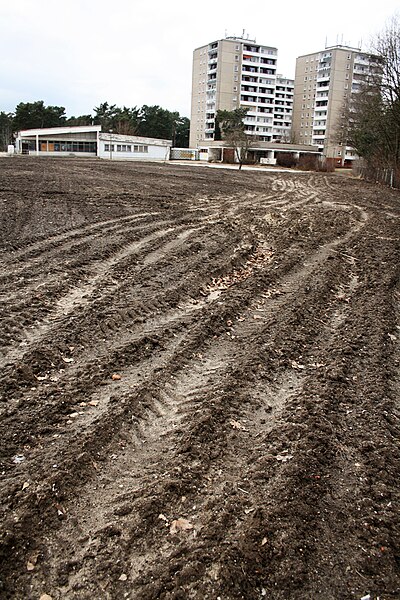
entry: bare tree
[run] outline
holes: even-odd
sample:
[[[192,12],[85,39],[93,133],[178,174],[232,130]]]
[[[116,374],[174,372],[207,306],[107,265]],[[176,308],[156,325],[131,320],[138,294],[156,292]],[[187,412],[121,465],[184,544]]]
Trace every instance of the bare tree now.
[[[399,18],[395,16],[389,22],[385,29],[376,37],[373,47],[373,54],[375,58],[375,66],[371,71],[358,92],[349,96],[343,107],[342,119],[338,123],[336,134],[337,139],[355,148],[357,154],[366,160],[371,169],[390,168],[397,172],[400,166],[400,23]]]
[[[241,169],[243,164],[247,158],[250,145],[253,138],[246,133],[245,126],[243,120],[247,113],[247,109],[243,108],[239,108],[232,111],[222,110],[217,111],[217,119],[221,129],[222,137],[229,145],[233,147],[239,166],[239,170]]]

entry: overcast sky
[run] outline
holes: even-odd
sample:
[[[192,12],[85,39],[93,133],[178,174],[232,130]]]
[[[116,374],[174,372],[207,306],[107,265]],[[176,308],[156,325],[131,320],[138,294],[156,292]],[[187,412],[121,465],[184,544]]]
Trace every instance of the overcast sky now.
[[[42,100],[47,104],[65,106],[68,116],[92,113],[94,107],[105,101],[120,106],[159,105],[170,110],[176,110],[185,116],[190,116],[192,53],[195,48],[229,35],[246,35],[260,43],[278,47],[278,72],[288,77],[294,77],[296,56],[318,51],[337,42],[357,47],[362,42],[363,49],[369,49],[372,36],[384,28],[386,23],[400,8],[399,0],[383,0],[372,2],[358,0],[310,1],[306,0],[256,1],[219,0],[195,2],[188,0],[0,0],[0,111],[12,112],[18,103]]]

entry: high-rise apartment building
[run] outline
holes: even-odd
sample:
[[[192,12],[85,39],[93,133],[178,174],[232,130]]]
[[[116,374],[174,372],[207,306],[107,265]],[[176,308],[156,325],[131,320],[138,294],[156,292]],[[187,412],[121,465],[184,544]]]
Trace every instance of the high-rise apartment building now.
[[[360,86],[376,69],[376,59],[371,55],[363,52],[359,49],[338,45],[318,52],[298,57],[296,63],[292,125],[292,138],[296,143],[318,146],[326,158],[335,158],[337,164],[348,164],[356,157],[353,149],[339,142],[339,134],[338,130],[343,121],[344,108],[351,100],[351,96],[359,90]]]
[[[190,137],[190,147],[196,147],[202,142],[215,139],[216,114],[218,110],[233,110],[244,106],[248,111],[244,122],[247,133],[259,141],[289,140],[291,123],[294,81],[277,75],[277,48],[258,44],[253,40],[236,37],[228,37],[210,43],[194,50],[193,61],[192,95]]]

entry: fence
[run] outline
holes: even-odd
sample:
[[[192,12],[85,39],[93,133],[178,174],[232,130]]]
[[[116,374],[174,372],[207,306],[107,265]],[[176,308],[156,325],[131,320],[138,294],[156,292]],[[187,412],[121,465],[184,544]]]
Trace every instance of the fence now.
[[[400,169],[391,168],[375,167],[368,164],[363,161],[359,160],[353,165],[353,173],[368,181],[382,184],[392,188],[400,189]]]
[[[199,152],[197,149],[181,148],[173,148],[171,149],[170,158],[172,160],[199,160]]]

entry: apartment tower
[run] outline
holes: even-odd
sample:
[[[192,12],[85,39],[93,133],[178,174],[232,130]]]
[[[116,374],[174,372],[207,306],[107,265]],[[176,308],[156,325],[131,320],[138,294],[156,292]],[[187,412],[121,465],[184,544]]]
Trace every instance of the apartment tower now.
[[[260,141],[289,140],[291,125],[294,81],[277,74],[277,48],[257,44],[255,40],[245,39],[241,37],[228,37],[210,43],[194,50],[193,59],[192,95],[190,137],[190,147],[194,148],[204,141],[215,139],[215,118],[218,110],[233,110],[244,106],[248,111],[244,122],[247,133]]]
[[[296,63],[292,125],[292,137],[295,143],[318,146],[326,158],[334,158],[337,165],[349,165],[356,155],[353,149],[339,142],[339,129],[344,117],[346,104],[351,101],[351,96],[357,92],[362,84],[376,68],[376,62],[374,57],[357,49],[337,44],[322,51],[298,57]]]

